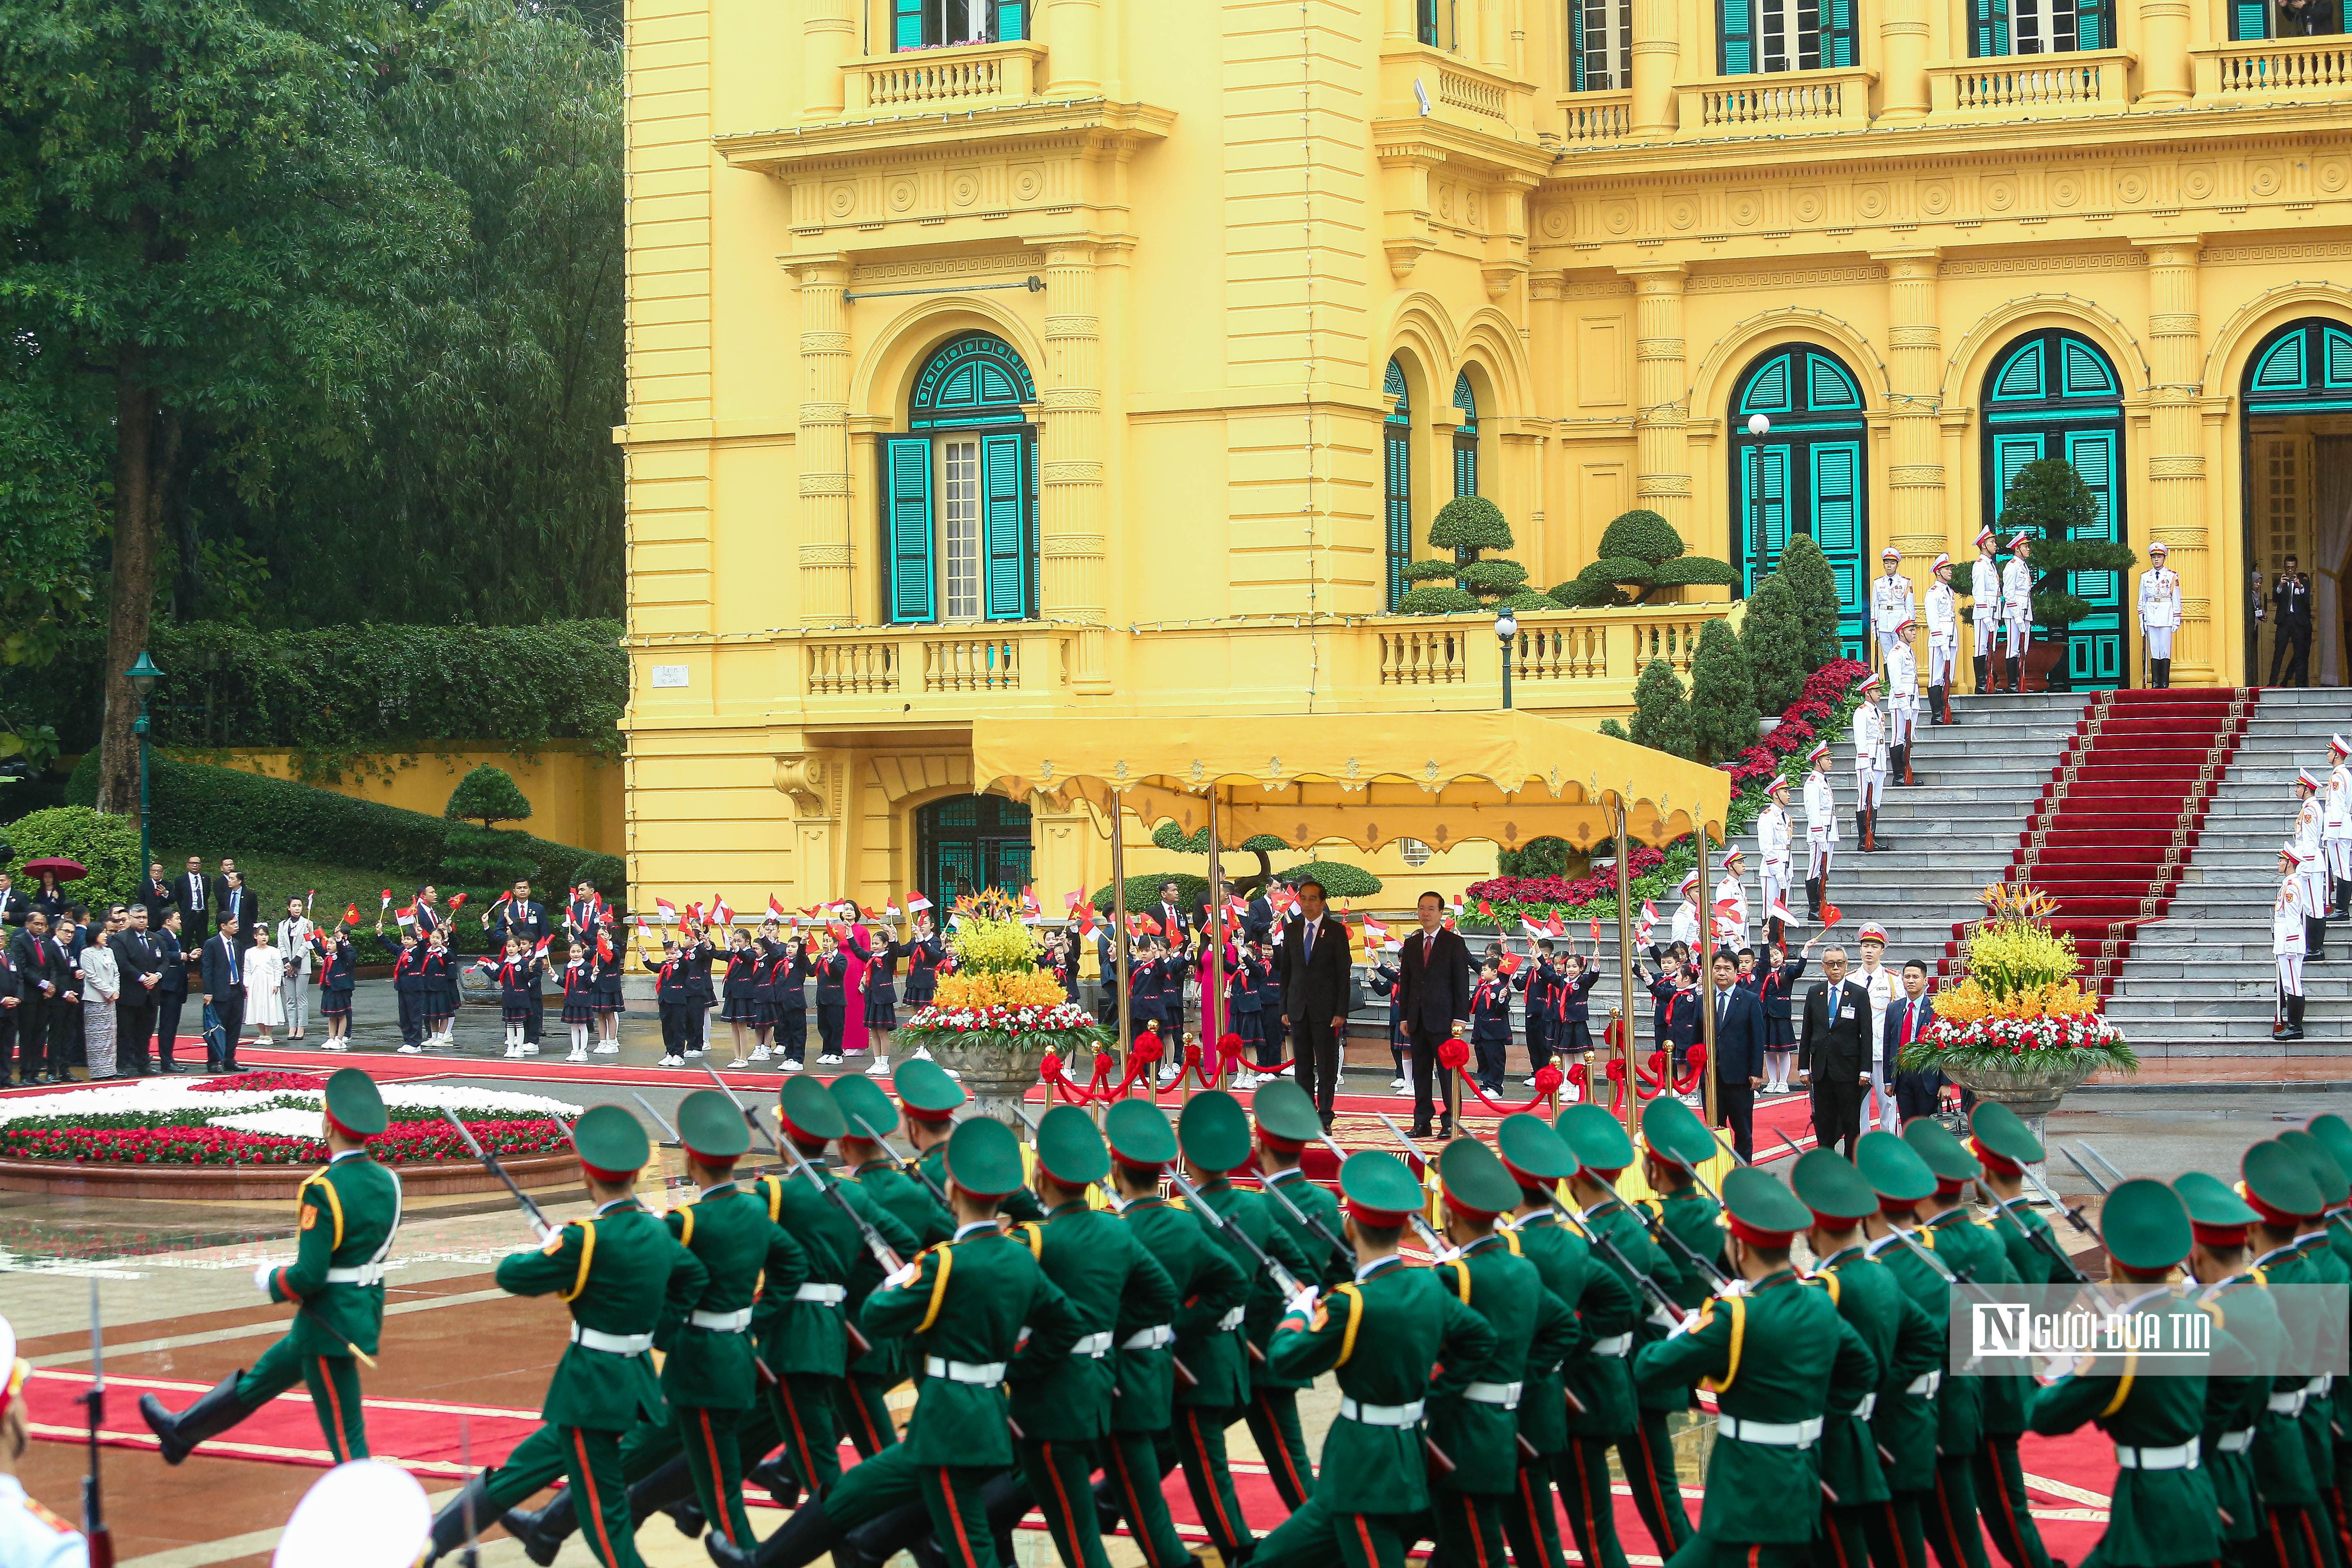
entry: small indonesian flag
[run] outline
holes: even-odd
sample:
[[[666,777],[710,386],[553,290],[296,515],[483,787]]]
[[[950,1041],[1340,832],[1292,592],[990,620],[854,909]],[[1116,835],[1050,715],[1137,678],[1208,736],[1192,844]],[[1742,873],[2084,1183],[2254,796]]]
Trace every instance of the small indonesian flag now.
[[[1364,917],[1363,925],[1367,946],[1385,945],[1389,939],[1389,928],[1369,916]]]
[[[1096,911],[1090,903],[1080,906],[1081,937],[1091,941],[1095,935],[1097,925]]]
[[[534,946],[532,955],[536,958],[544,957],[551,942],[552,938],[551,933],[541,938]]]
[[[712,919],[714,923],[723,926],[731,926],[734,921],[734,912],[720,895],[714,894],[712,904]]]
[[[1790,910],[1784,899],[1776,899],[1767,915],[1768,921],[1778,921],[1786,925],[1799,925],[1802,923]]]
[[[380,907],[383,909],[389,909],[392,895],[390,889],[387,888],[383,889],[381,895],[382,902]]]
[[[790,919],[789,911],[772,892],[768,897],[767,903],[769,917],[782,923]]]
[[[679,915],[676,905],[669,900],[657,896],[654,900],[656,909],[661,915],[663,923],[674,923]]]
[[[1716,899],[1714,908],[1718,914],[1739,908],[1745,902],[1742,896],[1737,889],[1724,893]]]
[[[1042,906],[1036,897],[1033,884],[1023,889],[1021,899],[1021,907],[1024,913],[1029,915],[1042,915]]]
[[[1522,914],[1521,922],[1524,933],[1531,940],[1538,939],[1549,934],[1545,928]]]
[[[1646,900],[1642,903],[1640,918],[1636,923],[1634,936],[1637,943],[1646,943],[1659,918],[1658,913],[1653,901]]]
[[[413,903],[396,911],[396,918],[399,924],[404,927],[412,926],[415,923],[415,907]]]
[[[1070,890],[1065,894],[1066,913],[1076,913],[1082,900],[1082,893],[1078,890]]]
[[[919,890],[912,890],[907,895],[905,907],[910,914],[927,911],[934,907],[931,901]]]

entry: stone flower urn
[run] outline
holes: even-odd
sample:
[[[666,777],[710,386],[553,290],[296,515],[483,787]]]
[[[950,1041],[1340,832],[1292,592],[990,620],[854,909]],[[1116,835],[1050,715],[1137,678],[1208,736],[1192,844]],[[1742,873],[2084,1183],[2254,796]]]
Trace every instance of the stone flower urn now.
[[[929,1044],[934,1061],[957,1075],[971,1100],[972,1110],[1002,1121],[1017,1133],[1025,1135],[1027,1129],[1014,1110],[1028,1090],[1037,1084],[1045,1047],[1021,1048],[974,1037],[964,1043],[950,1043],[935,1038]]]
[[[1946,1064],[1939,1068],[1944,1075],[1979,1098],[2008,1106],[2025,1124],[2038,1141],[2048,1146],[2043,1119],[2058,1107],[2064,1095],[2084,1082],[2097,1068],[2095,1063],[2076,1059],[2076,1052],[2053,1052],[2039,1061],[2031,1051],[2016,1058],[2017,1065]]]

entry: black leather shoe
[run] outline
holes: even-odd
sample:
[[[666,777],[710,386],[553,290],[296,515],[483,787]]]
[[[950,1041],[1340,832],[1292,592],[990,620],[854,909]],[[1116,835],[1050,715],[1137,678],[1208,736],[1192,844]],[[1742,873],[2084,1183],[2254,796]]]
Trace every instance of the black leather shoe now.
[[[167,1464],[177,1466],[202,1442],[235,1426],[252,1413],[237,1397],[236,1385],[243,1374],[242,1368],[208,1391],[184,1411],[173,1414],[152,1394],[143,1395],[140,1403],[141,1415],[160,1439],[162,1454]]]
[[[1409,1130],[1408,1136],[1415,1140],[1426,1139],[1432,1136],[1430,1124],[1424,1121],[1413,1124]]]

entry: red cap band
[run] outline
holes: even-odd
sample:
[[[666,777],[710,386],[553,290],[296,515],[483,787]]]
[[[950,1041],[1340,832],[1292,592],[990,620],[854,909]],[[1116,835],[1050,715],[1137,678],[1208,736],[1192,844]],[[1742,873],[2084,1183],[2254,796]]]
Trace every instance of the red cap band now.
[[[1123,1167],[1133,1171],[1158,1173],[1166,1170],[1166,1161],[1149,1160],[1129,1157],[1114,1147],[1109,1151],[1115,1162]]]
[[[1468,1223],[1478,1224],[1489,1223],[1496,1217],[1496,1212],[1469,1206],[1449,1192],[1445,1195],[1445,1203],[1459,1216]]]
[[[1400,1228],[1405,1224],[1409,1211],[1392,1211],[1372,1208],[1352,1199],[1347,1205],[1349,1215],[1360,1224],[1380,1228]]]
[[[2208,1247],[2226,1250],[2242,1248],[2246,1243],[2249,1226],[2242,1225],[2230,1226],[2203,1224],[2192,1221],[2192,1234],[2196,1242]]]
[[[635,1170],[619,1172],[610,1171],[592,1165],[583,1159],[581,1165],[583,1175],[608,1185],[615,1185],[635,1180],[638,1173]]]
[[[708,1154],[686,1145],[685,1152],[688,1158],[712,1169],[724,1170],[731,1169],[743,1156],[736,1154]]]
[[[901,1101],[901,1112],[908,1119],[933,1123],[952,1121],[953,1118],[953,1109],[936,1110],[917,1107]]]
[[[1956,1179],[1938,1176],[1937,1180],[1936,1197],[1948,1198],[1958,1196],[1964,1192],[1967,1184],[1965,1179]]]
[[[364,1142],[370,1135],[362,1133],[351,1128],[335,1117],[331,1111],[322,1108],[322,1113],[331,1126],[341,1136]]]
[[[1916,1200],[1898,1198],[1881,1194],[1879,1197],[1879,1211],[1884,1215],[1899,1218],[1908,1218],[1913,1216],[1916,1209]]]
[[[1997,1153],[1989,1148],[1980,1141],[1971,1138],[1969,1147],[1988,1170],[1997,1174],[2012,1175],[2020,1173],[2023,1168],[2020,1163]]]
[[[2241,1190],[2247,1203],[2255,1209],[2264,1224],[2274,1229],[2292,1230],[2298,1228],[2311,1216],[2295,1215],[2280,1210],[2266,1203],[2255,1193],[2242,1184]]]
[[[1612,1185],[1622,1172],[1622,1167],[1613,1168],[1587,1167],[1582,1167],[1595,1177]]]
[[[1256,1129],[1258,1140],[1265,1146],[1278,1152],[1286,1153],[1298,1153],[1303,1152],[1306,1146],[1306,1141],[1287,1138],[1270,1131],[1261,1125]]]
[[[1765,1229],[1746,1223],[1735,1214],[1726,1213],[1726,1223],[1730,1233],[1746,1244],[1770,1250],[1785,1250],[1790,1247],[1794,1232]]]
[[[1820,1228],[1835,1233],[1856,1229],[1862,1223],[1861,1217],[1826,1214],[1817,1210],[1811,1210],[1813,1220]]]

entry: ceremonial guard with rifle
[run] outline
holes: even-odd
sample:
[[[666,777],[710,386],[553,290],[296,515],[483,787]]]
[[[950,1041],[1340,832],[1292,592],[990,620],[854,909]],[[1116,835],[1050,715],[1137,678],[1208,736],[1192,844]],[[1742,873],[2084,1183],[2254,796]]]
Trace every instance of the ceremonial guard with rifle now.
[[[955,1224],[942,1194],[935,1194],[920,1175],[910,1175],[887,1142],[887,1135],[898,1128],[898,1111],[878,1083],[865,1074],[836,1077],[828,1086],[847,1127],[838,1142],[843,1165],[867,1196],[900,1222],[917,1247],[935,1245],[951,1237]],[[887,1403],[887,1393],[909,1378],[903,1340],[886,1340],[875,1342],[850,1363],[845,1380],[836,1390],[837,1413],[857,1453],[867,1458],[898,1440]],[[859,1288],[845,1306],[854,1322],[877,1278],[860,1268],[851,1284]]]
[[[1300,1163],[1306,1147],[1322,1137],[1323,1122],[1312,1099],[1300,1085],[1278,1077],[1255,1089],[1251,1107],[1256,1124],[1255,1154],[1273,1225],[1303,1258],[1320,1262],[1306,1274],[1328,1289],[1352,1275],[1353,1254],[1339,1238],[1340,1215],[1337,1201],[1327,1187],[1307,1179]],[[1261,1291],[1253,1295],[1245,1327],[1253,1345],[1251,1401],[1247,1413],[1247,1426],[1285,1507],[1295,1511],[1312,1492],[1313,1472],[1297,1409],[1297,1396],[1312,1381],[1276,1373],[1266,1354],[1283,1307]]]

